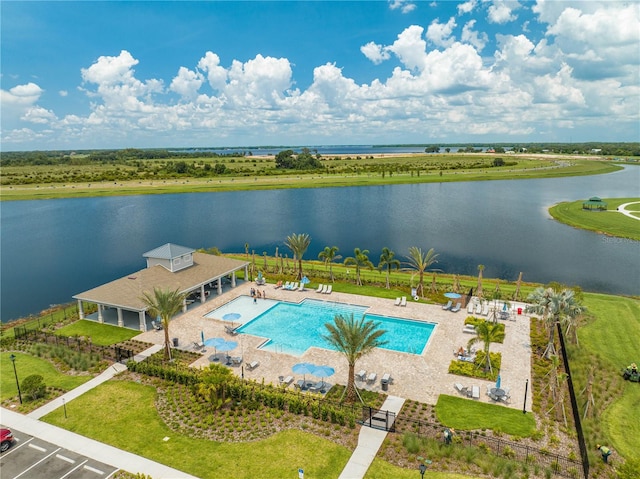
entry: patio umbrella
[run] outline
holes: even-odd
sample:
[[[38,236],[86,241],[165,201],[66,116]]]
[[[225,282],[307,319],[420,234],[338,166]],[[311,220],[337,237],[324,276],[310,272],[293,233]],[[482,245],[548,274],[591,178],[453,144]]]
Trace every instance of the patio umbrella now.
[[[307,383],[306,382],[306,374],[314,374],[316,367],[314,364],[310,363],[302,362],[304,363],[298,363],[293,366],[292,371],[297,374],[303,374],[303,382]]]
[[[233,328],[233,322],[241,318],[242,315],[239,313],[234,313],[236,312],[232,313],[228,313],[224,315],[222,319],[231,322]]]
[[[324,378],[332,375],[335,373],[335,369],[329,366],[325,365],[319,365],[318,367],[317,365],[313,373],[314,376],[321,377],[322,379],[322,386],[324,386]]]
[[[501,383],[501,375],[499,374],[497,378],[496,384],[496,388],[499,389],[500,389]]]
[[[204,333],[201,329],[201,341],[204,346],[205,340]]]
[[[461,294],[453,292],[448,292],[444,294],[444,296],[450,299],[457,299],[461,298]]]
[[[218,361],[217,354],[217,349],[219,345],[225,342],[226,341],[222,338],[209,338],[203,342],[204,345],[208,347],[213,347],[214,349],[214,354],[210,359],[214,361]]]
[[[308,277],[304,276],[303,277],[300,281],[302,284],[306,284],[310,283],[310,279],[309,281]]]
[[[234,341],[222,341],[224,342],[218,344],[215,349],[222,351],[222,352],[226,352],[230,351],[234,349],[238,346],[238,343]],[[229,359],[229,355],[227,355],[227,364],[229,364],[228,359]]]

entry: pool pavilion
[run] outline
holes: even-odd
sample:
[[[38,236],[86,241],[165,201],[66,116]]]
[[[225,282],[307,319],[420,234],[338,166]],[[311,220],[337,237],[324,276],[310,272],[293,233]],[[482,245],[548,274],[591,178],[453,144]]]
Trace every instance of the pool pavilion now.
[[[145,292],[152,292],[154,288],[177,290],[185,295],[182,312],[187,312],[189,306],[195,302],[204,303],[213,291],[218,295],[223,294],[223,284],[230,284],[231,289],[236,286],[236,272],[242,270],[247,278],[249,262],[198,252],[195,249],[169,243],[143,254],[147,263],[146,268],[92,289],[73,296],[77,301],[80,318],[85,319],[83,302],[93,303],[97,305],[97,313],[95,319],[101,323],[116,323],[121,327],[136,327],[143,331],[147,331],[150,320],[156,318],[148,318],[146,305],[141,298]]]

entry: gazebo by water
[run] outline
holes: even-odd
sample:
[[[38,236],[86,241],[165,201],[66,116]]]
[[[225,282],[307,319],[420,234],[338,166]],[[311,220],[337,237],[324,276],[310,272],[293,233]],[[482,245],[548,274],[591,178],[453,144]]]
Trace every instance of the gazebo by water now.
[[[607,203],[600,198],[595,196],[584,202],[583,201],[582,208],[586,210],[596,210],[600,211],[607,210]]]

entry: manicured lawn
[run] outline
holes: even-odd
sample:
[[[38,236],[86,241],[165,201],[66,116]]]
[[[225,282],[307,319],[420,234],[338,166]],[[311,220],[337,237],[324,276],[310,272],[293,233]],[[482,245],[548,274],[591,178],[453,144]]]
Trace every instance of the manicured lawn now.
[[[460,430],[489,429],[520,437],[528,437],[532,435],[536,427],[533,415],[528,411],[525,415],[519,410],[498,405],[491,404],[445,395],[440,395],[436,407],[436,413],[439,421],[445,425]]]
[[[140,334],[140,331],[118,327],[113,325],[103,324],[87,320],[81,320],[56,330],[56,335],[68,337],[79,336],[90,337],[93,344],[106,346],[118,343],[132,338]]]
[[[387,479],[391,478],[396,479],[420,479],[418,468],[419,463],[416,463],[415,469],[404,469],[400,468],[380,459],[375,459],[373,463],[363,478],[368,479]],[[432,471],[430,471],[428,467],[424,477],[435,479],[463,479],[469,477],[471,477],[458,474]]]
[[[78,376],[72,376],[61,373],[49,362],[43,359],[17,352],[13,353],[16,357],[15,363],[19,381],[22,382],[27,376],[35,374],[41,375],[44,379],[44,383],[48,386],[57,387],[66,391],[73,389],[91,379],[93,377],[88,375]],[[11,352],[4,352],[0,354],[0,382],[1,388],[0,399],[4,400],[18,395],[15,381],[15,377],[12,363],[9,358]]]
[[[627,238],[635,240],[640,240],[640,221],[634,219],[615,211],[617,206],[633,201],[639,201],[640,198],[602,198],[608,205],[608,211],[591,211],[582,209],[582,205],[586,198],[578,201],[561,203],[550,208],[549,212],[556,220],[572,226],[607,234],[622,238]],[[638,205],[630,205],[630,210],[637,210]]]
[[[297,477],[297,468],[304,468],[306,477],[317,478],[337,478],[352,453],[346,448],[299,430],[293,430],[280,433],[266,440],[247,443],[221,443],[182,436],[168,428],[159,417],[154,406],[156,393],[153,387],[125,381],[112,381],[104,384],[67,404],[67,420],[60,409],[44,417],[45,421],[184,471],[204,479],[215,478]]]

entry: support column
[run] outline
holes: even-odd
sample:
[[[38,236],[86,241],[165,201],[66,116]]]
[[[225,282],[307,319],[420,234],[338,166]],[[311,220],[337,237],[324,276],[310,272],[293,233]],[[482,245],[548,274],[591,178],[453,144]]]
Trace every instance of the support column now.
[[[85,319],[83,307],[82,302],[81,300],[78,300],[78,307],[79,319]]]
[[[100,323],[104,323],[103,312],[103,306],[100,304],[98,304],[98,311],[97,309],[98,317],[98,322]]]
[[[218,295],[221,295],[223,291],[222,290],[222,278],[218,278],[217,283],[217,291]]]
[[[121,308],[117,308],[118,326],[123,327],[124,327],[124,323],[122,310]]]
[[[140,326],[140,331],[142,332],[146,332],[147,330],[146,324],[145,311],[141,311],[139,312]]]
[[[200,289],[201,301],[201,303],[205,303],[206,299],[205,292],[205,287],[203,284]]]
[[[182,310],[184,314],[185,313],[187,312],[187,304],[186,295],[183,300]]]

